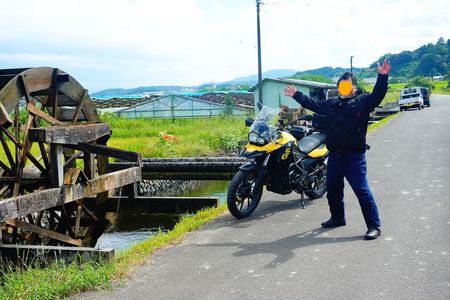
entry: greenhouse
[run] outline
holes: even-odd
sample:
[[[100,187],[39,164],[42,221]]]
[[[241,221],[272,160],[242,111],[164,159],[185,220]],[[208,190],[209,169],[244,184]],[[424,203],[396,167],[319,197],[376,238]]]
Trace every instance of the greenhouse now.
[[[204,117],[209,117],[223,115],[248,115],[251,110],[242,107],[211,102],[191,97],[180,95],[171,94],[152,100],[146,101],[130,107],[117,111],[116,114],[121,117],[130,118],[181,118]]]

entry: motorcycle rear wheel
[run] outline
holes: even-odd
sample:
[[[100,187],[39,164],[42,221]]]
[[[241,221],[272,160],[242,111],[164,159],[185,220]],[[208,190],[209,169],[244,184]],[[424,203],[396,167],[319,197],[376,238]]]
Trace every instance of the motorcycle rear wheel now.
[[[229,186],[227,196],[227,203],[228,209],[233,216],[239,219],[241,218],[245,218],[251,215],[258,205],[262,196],[263,186],[262,182],[258,182],[259,175],[257,171],[249,171],[239,170],[234,176]]]
[[[309,191],[305,191],[305,195],[311,199],[317,199],[322,197],[326,192],[326,168],[322,175],[319,179],[319,183],[317,184],[318,185],[314,184],[313,189]]]

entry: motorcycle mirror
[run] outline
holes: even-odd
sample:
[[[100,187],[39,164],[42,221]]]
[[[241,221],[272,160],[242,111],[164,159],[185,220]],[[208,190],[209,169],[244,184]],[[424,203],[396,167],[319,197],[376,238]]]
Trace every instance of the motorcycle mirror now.
[[[251,118],[247,118],[245,121],[245,126],[248,127],[249,127],[253,124],[254,120]]]

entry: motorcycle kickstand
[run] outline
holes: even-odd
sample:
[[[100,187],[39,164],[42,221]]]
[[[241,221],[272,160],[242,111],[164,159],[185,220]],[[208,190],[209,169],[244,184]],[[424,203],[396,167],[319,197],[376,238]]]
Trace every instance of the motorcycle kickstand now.
[[[302,207],[304,210],[305,208],[304,193],[305,192],[302,192],[301,195],[301,201],[300,199]]]

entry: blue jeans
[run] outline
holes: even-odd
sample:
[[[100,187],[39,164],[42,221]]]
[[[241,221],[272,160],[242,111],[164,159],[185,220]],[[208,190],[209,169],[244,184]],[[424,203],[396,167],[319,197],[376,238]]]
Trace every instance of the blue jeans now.
[[[327,177],[327,196],[331,214],[331,218],[338,221],[345,220],[344,203],[344,177],[347,179],[358,199],[364,218],[366,224],[368,228],[380,227],[380,221],[377,206],[371,192],[368,184],[365,151],[349,151],[336,153],[330,152],[328,160]]]

